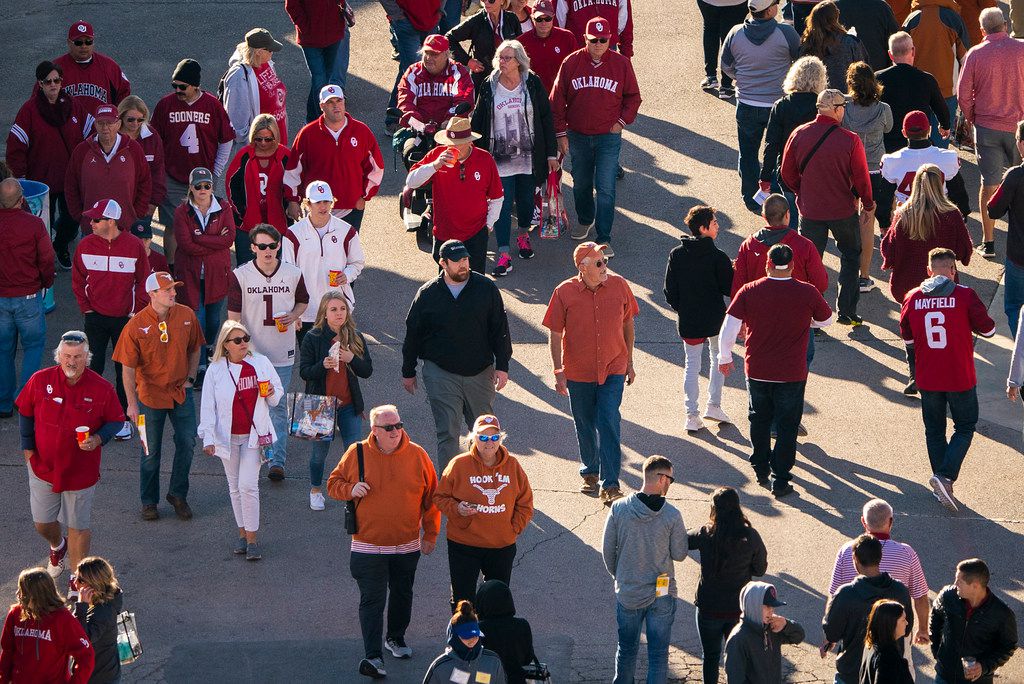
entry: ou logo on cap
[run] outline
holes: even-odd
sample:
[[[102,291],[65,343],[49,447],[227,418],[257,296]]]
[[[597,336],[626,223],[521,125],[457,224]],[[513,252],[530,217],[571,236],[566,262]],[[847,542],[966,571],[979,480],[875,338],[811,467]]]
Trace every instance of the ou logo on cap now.
[[[595,24],[595,26],[596,30],[600,31],[604,31],[604,28],[602,23],[599,22]]]
[[[325,186],[319,185],[317,187],[317,191],[320,193],[325,193],[326,191],[324,187]]]
[[[77,30],[84,33],[87,29],[85,25],[81,24],[77,25]]]

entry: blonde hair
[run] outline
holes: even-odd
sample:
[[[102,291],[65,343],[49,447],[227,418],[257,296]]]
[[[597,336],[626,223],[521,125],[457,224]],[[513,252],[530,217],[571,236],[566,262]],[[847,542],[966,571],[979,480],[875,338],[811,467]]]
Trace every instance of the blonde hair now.
[[[240,56],[242,62],[249,66],[253,65],[255,54],[258,49],[249,46],[245,40],[236,45],[236,50]]]
[[[958,210],[955,205],[944,194],[944,177],[942,171],[934,164],[927,163],[922,165],[915,174],[909,199],[897,211],[898,217],[902,219],[903,226],[909,238],[913,240],[924,241],[931,239],[933,235],[937,214]]]
[[[347,347],[356,357],[362,357],[366,351],[362,341],[356,330],[356,325],[352,314],[351,305],[345,295],[339,290],[328,290],[322,297],[319,304],[313,327],[320,329],[330,329],[326,321],[327,309],[330,302],[335,300],[344,302],[347,314],[345,323],[341,327],[338,336],[340,345]]]
[[[90,556],[80,561],[75,572],[75,576],[78,582],[87,586],[93,590],[92,604],[97,605],[106,603],[113,599],[120,589],[113,567],[102,557]]]
[[[21,621],[32,620],[38,620],[64,607],[64,600],[58,592],[54,581],[43,567],[34,567],[22,571],[19,576],[18,581],[17,597],[18,603],[13,605],[21,606]]]
[[[210,364],[218,362],[223,357],[226,361],[226,356],[224,348],[228,337],[232,331],[239,330],[246,335],[251,335],[242,322],[228,319],[224,322],[219,331],[213,351]],[[250,338],[250,346],[246,355],[251,356],[253,352],[253,346]]]
[[[139,97],[135,95],[129,95],[122,100],[118,106],[118,113],[119,117],[123,117],[126,112],[133,109],[142,112],[143,118],[148,121],[150,113],[148,108],[144,101]]]
[[[258,132],[262,130],[270,130],[276,141],[281,142],[280,130],[275,117],[270,114],[263,113],[255,116],[250,125],[248,137],[248,142],[252,143]]]
[[[790,94],[802,92],[809,92],[817,94],[824,90],[827,85],[827,74],[825,66],[821,59],[811,54],[797,59],[792,65],[787,73],[783,85],[783,89],[786,94]]]

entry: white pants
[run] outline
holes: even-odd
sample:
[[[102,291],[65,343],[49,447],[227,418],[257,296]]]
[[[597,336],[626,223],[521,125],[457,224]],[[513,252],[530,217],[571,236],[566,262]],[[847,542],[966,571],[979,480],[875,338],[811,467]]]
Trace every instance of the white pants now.
[[[230,458],[222,459],[227,479],[232,507],[237,527],[242,528],[247,532],[256,532],[259,528],[259,516],[260,510],[258,481],[261,465],[260,449],[248,447],[249,435],[232,435],[230,445]]]
[[[702,351],[707,345],[709,353],[709,375],[710,379],[708,405],[720,406],[722,389],[724,382],[724,377],[719,370],[717,362],[719,348],[718,336],[707,338],[705,343],[694,345],[683,342],[685,355],[684,386],[685,406],[687,415],[698,414],[699,386],[698,382],[702,361]]]

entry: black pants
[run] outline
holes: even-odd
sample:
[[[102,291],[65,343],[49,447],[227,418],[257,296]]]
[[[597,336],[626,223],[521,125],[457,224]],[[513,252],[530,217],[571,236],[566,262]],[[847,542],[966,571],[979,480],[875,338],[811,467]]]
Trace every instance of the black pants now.
[[[893,212],[893,205],[895,194],[896,186],[885,179],[881,173],[870,175],[872,188],[872,192],[876,205],[876,212],[875,217],[878,223],[882,236],[886,233],[891,225]]]
[[[738,622],[740,618],[727,618],[710,616],[698,606],[696,610],[696,621],[703,652],[702,663],[703,684],[718,684],[719,678],[720,662],[724,643],[733,628]]]
[[[63,193],[50,193],[50,215],[55,234],[53,240],[55,253],[59,255],[68,252],[69,245],[77,238],[80,226],[71,216]]]
[[[703,52],[706,77],[716,78],[718,66],[720,47],[733,27],[744,22],[748,10],[745,2],[732,6],[719,7],[700,0],[696,0],[703,20]],[[723,72],[721,80],[721,87],[732,87],[732,79]]]
[[[357,209],[352,209],[344,218],[343,220],[350,224],[358,233],[360,230],[364,215],[365,210]]]
[[[297,333],[297,347],[301,347],[301,343],[305,336],[313,327],[314,323],[312,322],[303,321]]]
[[[486,259],[487,247],[489,239],[489,233],[485,225],[481,230],[471,237],[462,241],[469,253],[470,265],[471,270],[484,274],[486,269]],[[436,237],[433,238],[432,257],[435,263],[438,263],[440,256],[440,247],[446,240],[439,241]]]
[[[461,544],[448,539],[447,543],[452,592],[451,604],[453,613],[460,600],[475,601],[479,574],[483,574],[484,581],[495,579],[510,585],[512,567],[517,549],[516,544],[498,548],[485,548]]]
[[[350,571],[360,590],[359,619],[364,645],[364,656],[368,659],[382,657],[382,636],[384,632],[383,615],[387,603],[387,637],[403,638],[411,620],[413,596],[413,585],[420,551],[404,554],[371,554],[352,552],[350,559]]]
[[[101,375],[104,373],[108,344],[112,350],[116,345],[123,329],[130,317],[114,317],[106,316],[96,313],[87,313],[85,317],[84,326],[90,349],[93,356],[89,366],[91,370]],[[122,409],[126,409],[127,404],[122,375],[122,364],[114,362],[115,380],[115,387]]]
[[[859,299],[859,264],[861,248],[861,240],[858,213],[849,217],[832,220],[817,220],[807,219],[801,216],[799,220],[799,233],[813,242],[819,254],[823,256],[830,231],[840,253],[840,271],[838,281],[838,301],[837,306],[839,315],[855,316]]]
[[[787,485],[792,479],[791,470],[795,462],[798,427],[802,418],[806,381],[792,382],[767,382],[747,378],[749,405],[750,437],[752,448],[750,462],[759,481],[768,480],[769,474],[773,477],[772,490]],[[771,442],[771,427],[774,420],[778,434],[773,448]]]

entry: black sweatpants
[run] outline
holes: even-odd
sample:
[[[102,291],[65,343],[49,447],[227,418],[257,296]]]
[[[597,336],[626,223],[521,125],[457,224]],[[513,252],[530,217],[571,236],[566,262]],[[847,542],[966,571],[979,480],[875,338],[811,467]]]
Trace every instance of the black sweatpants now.
[[[478,579],[482,572],[484,581],[493,579],[500,580],[506,584],[510,584],[512,568],[517,549],[516,544],[498,548],[485,548],[461,544],[448,539],[447,543],[452,592],[451,606],[453,613],[460,600],[475,601]]]

